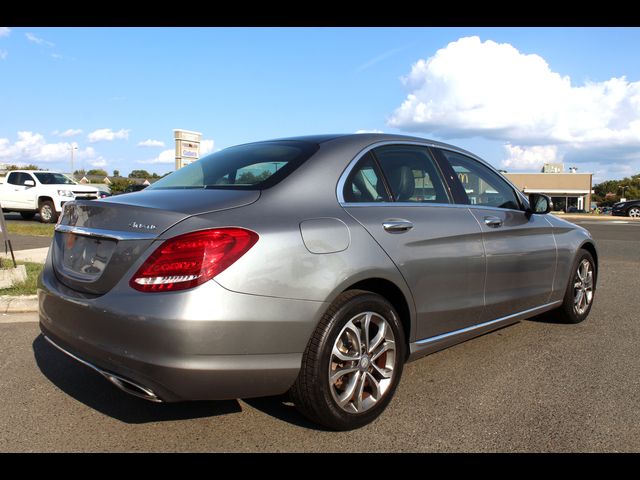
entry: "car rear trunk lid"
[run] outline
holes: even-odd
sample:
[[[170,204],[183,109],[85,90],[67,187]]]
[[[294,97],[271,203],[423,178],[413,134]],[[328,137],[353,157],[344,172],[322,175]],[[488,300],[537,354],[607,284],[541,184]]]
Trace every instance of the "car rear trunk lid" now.
[[[51,248],[54,270],[59,280],[68,287],[80,292],[101,295],[109,291],[155,242],[159,243],[162,233],[190,216],[245,206],[254,202],[260,197],[260,191],[200,190],[150,190],[97,201],[68,201],[56,230]]]

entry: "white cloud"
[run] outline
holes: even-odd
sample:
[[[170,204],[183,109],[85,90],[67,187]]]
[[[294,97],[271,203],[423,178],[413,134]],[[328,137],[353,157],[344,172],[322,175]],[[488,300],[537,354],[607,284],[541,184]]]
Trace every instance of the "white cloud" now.
[[[89,133],[87,137],[88,141],[92,143],[103,141],[112,141],[116,139],[128,139],[129,134],[130,130],[123,129],[114,132],[113,130],[106,128],[104,129],[99,129]]]
[[[8,51],[4,50],[0,50],[0,60],[6,60],[6,59],[8,56]]]
[[[29,41],[38,45],[43,45],[51,48],[55,46],[55,44],[49,41],[35,35],[35,34],[29,32],[25,34],[25,35],[28,40]]]
[[[71,148],[78,145],[74,143],[63,142],[53,143],[48,143],[42,134],[28,131],[22,131],[17,133],[18,139],[13,143],[7,138],[0,138],[0,162],[7,163],[25,163],[48,162],[65,161],[71,157]],[[95,151],[90,147],[85,149],[76,151],[76,158],[87,158],[95,155]]]
[[[11,29],[8,27],[0,27],[0,38],[3,37],[7,37],[10,35]]]
[[[625,77],[615,78],[600,82],[588,82],[583,85],[574,85],[569,77],[552,71],[546,61],[538,55],[522,53],[508,43],[499,44],[490,40],[483,42],[477,37],[465,37],[449,44],[427,60],[421,59],[413,65],[411,72],[401,80],[408,92],[406,99],[387,121],[390,126],[409,131],[432,133],[444,138],[467,138],[477,136],[510,142],[504,166],[541,164],[549,156],[556,157],[579,151],[587,152],[597,149],[619,148],[636,158],[640,158],[640,82],[629,82]]]
[[[67,138],[69,137],[73,137],[79,135],[83,133],[83,129],[68,129],[63,132],[56,131],[52,133],[58,136]]]
[[[175,149],[168,149],[163,151],[157,156],[152,159],[146,160],[139,160],[138,163],[149,164],[164,164],[175,163]]]
[[[202,158],[203,156],[213,152],[214,148],[214,140],[212,139],[205,139],[200,141],[200,157]]]
[[[164,147],[165,143],[164,142],[159,140],[147,139],[147,140],[139,142],[136,146],[143,147]]]
[[[108,162],[104,157],[100,156],[96,158],[88,161],[88,162],[92,167],[101,168],[102,168],[108,165]]]
[[[508,144],[504,146],[507,158],[502,161],[502,166],[510,170],[525,170],[540,171],[542,167],[545,163],[554,163],[563,161],[562,155],[558,154],[558,148],[556,145],[538,146],[531,146],[525,147]]]

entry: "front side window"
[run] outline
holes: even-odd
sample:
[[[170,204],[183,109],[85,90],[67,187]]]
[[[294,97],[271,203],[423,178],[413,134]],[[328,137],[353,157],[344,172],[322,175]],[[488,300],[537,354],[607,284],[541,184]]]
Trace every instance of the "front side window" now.
[[[7,183],[15,185],[19,185],[21,186],[25,184],[25,181],[30,180],[34,181],[33,180],[33,178],[28,173],[20,172],[14,172],[10,173],[7,179]]]
[[[8,184],[17,185],[23,185],[20,181],[22,174],[18,172],[11,172],[7,178],[7,182]]]
[[[445,204],[451,202],[438,166],[426,147],[407,145],[388,145],[374,149],[373,152],[388,182],[394,201],[399,202],[440,203]]]
[[[318,144],[300,141],[274,141],[249,144],[232,147],[216,152],[178,170],[158,181],[148,188],[152,190],[163,189],[187,189],[210,188],[233,189],[259,189],[268,188],[286,177],[318,150]]]
[[[443,155],[446,157],[457,176],[465,192],[468,199],[468,204],[518,210],[520,209],[520,204],[515,192],[511,186],[495,172],[479,162],[461,154],[445,150],[442,150]]]

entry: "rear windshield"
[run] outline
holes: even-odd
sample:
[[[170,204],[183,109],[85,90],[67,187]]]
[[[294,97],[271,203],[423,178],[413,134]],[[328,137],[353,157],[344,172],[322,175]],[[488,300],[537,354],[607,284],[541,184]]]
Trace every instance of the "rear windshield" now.
[[[189,189],[202,188],[247,189],[251,190],[269,188],[277,183],[287,176],[317,151],[319,147],[317,144],[300,141],[275,141],[249,144],[231,147],[207,156],[174,172],[155,183],[147,189]]]

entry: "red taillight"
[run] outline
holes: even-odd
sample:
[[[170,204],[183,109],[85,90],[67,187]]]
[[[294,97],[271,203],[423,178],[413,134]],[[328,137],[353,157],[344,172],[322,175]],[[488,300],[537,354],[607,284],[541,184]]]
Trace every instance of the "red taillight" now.
[[[182,290],[195,287],[211,279],[226,269],[248,251],[258,241],[258,235],[254,232],[239,228],[219,228],[189,233],[175,237],[164,242],[144,263],[130,281],[130,286],[137,290],[145,292],[160,292]]]

